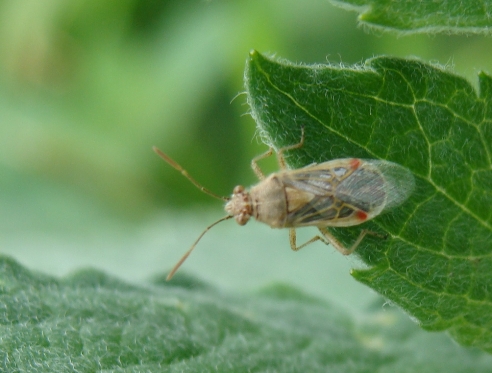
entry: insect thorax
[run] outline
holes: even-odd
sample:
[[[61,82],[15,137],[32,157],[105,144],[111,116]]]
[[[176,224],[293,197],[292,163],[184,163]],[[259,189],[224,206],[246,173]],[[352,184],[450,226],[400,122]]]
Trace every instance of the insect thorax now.
[[[283,184],[276,174],[272,174],[255,186],[251,188],[250,193],[252,203],[253,215],[255,219],[268,225],[273,228],[281,228],[285,227],[285,224],[287,212],[287,206],[286,195]]]

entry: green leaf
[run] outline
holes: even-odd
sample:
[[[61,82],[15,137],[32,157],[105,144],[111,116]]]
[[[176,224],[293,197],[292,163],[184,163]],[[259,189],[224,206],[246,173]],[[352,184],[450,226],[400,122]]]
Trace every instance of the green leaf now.
[[[253,296],[224,295],[191,278],[176,277],[177,281],[163,286],[160,281],[144,286],[130,285],[96,271],[85,271],[61,280],[30,272],[9,258],[0,257],[1,298],[0,303],[1,338],[0,343],[0,371],[5,372],[227,372],[369,372],[490,372],[492,357],[474,349],[462,350],[443,335],[425,333],[390,309],[382,310],[380,303],[363,323],[355,323],[346,312],[286,286],[272,286]]]
[[[332,2],[336,5],[360,12],[359,20],[364,25],[386,30],[391,29],[406,33],[425,32],[463,33],[490,34],[492,25],[492,2],[488,0],[482,1],[475,0],[459,1],[449,1],[445,0],[429,1],[410,0],[406,1],[372,0],[338,0]]]
[[[484,73],[479,74],[480,95],[463,79],[441,68],[418,61],[383,57],[374,58],[361,65],[347,67],[327,65],[303,66],[271,60],[253,51],[247,65],[246,83],[252,114],[266,143],[278,148],[299,142],[302,126],[305,131],[305,145],[301,148],[287,152],[286,162],[294,168],[337,158],[355,157],[391,160],[410,169],[416,177],[416,190],[403,205],[364,224],[364,228],[389,235],[387,240],[367,235],[356,252],[370,269],[353,270],[353,276],[391,300],[417,319],[423,328],[430,330],[447,330],[459,343],[492,352],[492,182],[492,110],[491,105],[492,79]],[[361,227],[333,228],[333,232],[348,248],[360,233]]]

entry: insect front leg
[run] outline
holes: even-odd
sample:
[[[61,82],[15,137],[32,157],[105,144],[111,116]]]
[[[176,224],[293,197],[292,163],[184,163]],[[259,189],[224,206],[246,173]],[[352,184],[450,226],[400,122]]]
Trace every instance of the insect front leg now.
[[[285,159],[283,154],[285,151],[297,149],[303,146],[304,142],[304,127],[301,127],[301,139],[299,143],[292,145],[287,146],[279,149],[277,153],[277,159],[281,170],[286,170],[287,168],[285,161]]]
[[[299,143],[281,148],[277,151],[277,158],[279,166],[282,171],[287,169],[285,161],[283,154],[286,151],[296,149],[302,147],[304,143],[304,129],[302,126],[301,131],[301,139]],[[269,150],[264,153],[257,156],[251,161],[251,166],[253,170],[257,176],[260,180],[264,180],[265,176],[264,174],[258,165],[259,161],[269,157],[273,154],[273,148],[269,148]]]
[[[273,148],[269,148],[269,150],[264,153],[257,156],[251,161],[251,166],[253,170],[257,176],[260,180],[264,180],[265,179],[265,175],[264,174],[261,170],[257,163],[261,160],[270,157],[273,153]]]

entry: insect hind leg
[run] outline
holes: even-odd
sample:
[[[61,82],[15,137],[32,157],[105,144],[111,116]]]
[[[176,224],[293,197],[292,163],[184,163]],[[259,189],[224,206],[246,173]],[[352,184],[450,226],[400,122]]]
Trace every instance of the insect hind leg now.
[[[378,233],[365,229],[361,231],[358,237],[351,247],[347,249],[338,239],[334,237],[332,233],[331,234],[327,228],[319,228],[321,233],[326,240],[324,242],[332,245],[338,251],[344,255],[349,255],[353,253],[357,248],[367,234],[381,238],[386,238],[387,236],[382,235]]]
[[[338,251],[344,255],[349,255],[353,253],[357,248],[365,236],[368,234],[382,238],[386,238],[387,237],[378,233],[367,230],[366,229],[362,230],[360,234],[356,240],[348,250],[341,242],[330,233],[328,229],[324,228],[319,228],[320,232],[322,236],[318,235],[312,238],[303,244],[297,247],[295,228],[291,228],[289,231],[289,236],[291,248],[293,251],[297,251],[303,248],[308,245],[317,241],[321,241],[327,245],[331,245]]]

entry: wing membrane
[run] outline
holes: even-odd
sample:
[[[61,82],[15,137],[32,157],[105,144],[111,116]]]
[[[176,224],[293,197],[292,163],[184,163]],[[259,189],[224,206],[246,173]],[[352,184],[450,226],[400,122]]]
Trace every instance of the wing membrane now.
[[[407,169],[395,163],[379,160],[350,159],[339,159],[319,164],[314,164],[300,169],[281,172],[276,175],[284,185],[287,195],[288,208],[285,227],[310,226],[324,227],[329,226],[349,226],[356,225],[373,218],[384,211],[398,206],[409,197],[414,188],[414,179],[412,173]]]

